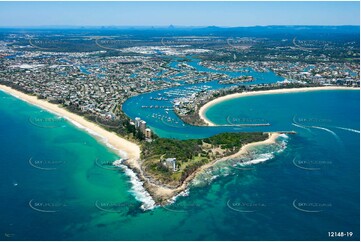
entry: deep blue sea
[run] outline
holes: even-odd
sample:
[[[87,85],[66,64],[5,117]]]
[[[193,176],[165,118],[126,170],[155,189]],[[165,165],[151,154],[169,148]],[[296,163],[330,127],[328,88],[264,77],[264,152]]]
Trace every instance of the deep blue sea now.
[[[85,132],[62,119],[0,92],[1,156],[0,160],[1,214],[0,224],[2,240],[329,240],[359,240],[359,149],[360,143],[359,130],[359,91],[317,91],[315,92],[255,96],[231,100],[212,107],[206,114],[212,121],[221,124],[229,122],[255,122],[267,120],[276,129],[295,130],[298,134],[279,139],[279,147],[259,147],[242,160],[225,162],[204,173],[194,181],[187,196],[179,197],[174,204],[147,211],[140,210],[141,202],[135,198],[129,176],[122,170],[113,170],[106,163],[120,157]],[[353,237],[329,238],[328,232],[353,232]]]
[[[171,205],[144,211],[140,206],[149,202],[129,170],[115,168],[110,164],[121,157],[97,139],[63,119],[1,92],[0,97],[0,209],[0,240],[318,240],[360,240],[359,186],[360,166],[360,91],[317,91],[298,93],[251,96],[226,101],[209,108],[205,115],[215,123],[231,125],[220,127],[195,127],[185,124],[173,113],[171,100],[180,95],[190,95],[198,90],[218,89],[226,86],[214,81],[203,84],[188,85],[141,95],[128,99],[123,106],[124,111],[130,118],[141,117],[159,136],[184,139],[204,137],[223,132],[262,131],[296,131],[295,135],[281,136],[275,145],[254,148],[249,154],[238,159],[219,163],[196,178],[185,196],[181,196]],[[256,76],[256,83],[275,82],[283,79],[270,73],[251,73]],[[269,123],[270,126],[241,128],[235,125],[247,123]],[[329,232],[351,232],[353,236],[329,238]],[[199,65],[196,59],[188,63],[198,70],[213,71]],[[161,102],[152,98],[163,97]],[[234,76],[238,73],[227,73]]]

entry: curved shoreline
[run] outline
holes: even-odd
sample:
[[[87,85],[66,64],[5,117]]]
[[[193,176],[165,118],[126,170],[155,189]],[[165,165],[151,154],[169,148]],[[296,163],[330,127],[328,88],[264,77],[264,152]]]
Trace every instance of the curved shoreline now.
[[[124,158],[128,158],[122,162],[134,172],[143,184],[143,186],[157,204],[164,205],[173,202],[175,197],[186,191],[190,182],[199,174],[219,162],[246,154],[248,149],[255,146],[275,143],[280,134],[279,132],[268,133],[269,137],[265,140],[246,144],[242,146],[238,152],[229,156],[220,158],[215,160],[200,167],[185,179],[181,185],[175,188],[171,188],[150,182],[143,172],[140,159],[141,147],[137,144],[123,138],[112,132],[106,130],[97,124],[87,120],[83,117],[77,114],[72,113],[64,108],[33,96],[21,92],[12,88],[0,84],[0,90],[32,105],[36,106],[49,112],[62,117],[81,129],[85,131],[113,150],[118,152]]]
[[[208,126],[218,126],[206,117],[206,113],[209,108],[217,104],[227,100],[243,97],[248,96],[264,95],[271,94],[297,93],[300,92],[316,91],[323,90],[360,90],[360,88],[349,87],[333,86],[325,86],[323,87],[311,87],[297,88],[279,89],[256,91],[238,93],[230,94],[225,96],[219,97],[207,103],[200,108],[198,112],[200,119],[204,121]]]
[[[154,184],[148,181],[148,180],[144,175],[142,171],[137,169],[126,161],[125,164],[138,174],[138,176],[143,183],[146,190],[150,193],[152,197],[157,199],[157,203],[161,205],[165,205],[174,202],[174,198],[175,198],[187,190],[189,185],[194,178],[205,170],[213,166],[219,162],[225,161],[225,160],[239,157],[248,153],[249,149],[257,146],[264,145],[268,145],[276,143],[277,138],[283,133],[280,132],[267,132],[268,138],[264,140],[246,144],[241,147],[238,152],[231,155],[214,160],[200,167],[185,179],[181,185],[175,188],[170,188],[163,186]]]
[[[94,137],[94,136],[103,143],[107,145],[112,149],[117,151],[121,153],[126,152],[126,157],[123,156],[122,158],[127,158],[131,160],[136,160],[140,158],[140,147],[135,143],[129,141],[119,136],[113,132],[108,131],[96,124],[87,120],[83,117],[79,115],[72,113],[64,108],[58,106],[58,105],[50,103],[44,100],[39,99],[35,96],[28,95],[21,92],[12,88],[8,87],[4,85],[0,85],[0,90],[30,104],[38,107],[56,115],[60,116],[64,118],[76,126],[84,130],[88,133]]]

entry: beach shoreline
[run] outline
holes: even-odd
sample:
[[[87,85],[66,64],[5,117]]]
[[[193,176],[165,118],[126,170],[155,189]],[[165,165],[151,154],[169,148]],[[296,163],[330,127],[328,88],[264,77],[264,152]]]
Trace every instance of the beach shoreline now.
[[[262,141],[259,141],[246,144],[241,147],[238,152],[228,156],[217,159],[200,167],[189,176],[185,179],[181,185],[175,188],[170,188],[163,186],[154,184],[150,182],[144,175],[142,171],[137,169],[131,164],[126,160],[125,164],[137,173],[140,179],[144,184],[144,186],[151,196],[156,199],[157,204],[166,205],[173,202],[175,197],[176,198],[188,189],[189,185],[194,178],[209,168],[220,162],[239,157],[248,154],[250,148],[256,147],[262,145],[268,145],[275,144],[278,137],[283,133],[279,132],[267,132],[268,138]]]
[[[257,146],[275,143],[281,133],[274,132],[272,133],[268,133],[269,137],[265,140],[246,144],[242,146],[238,152],[229,156],[215,160],[200,167],[183,181],[181,185],[175,188],[169,188],[160,184],[155,184],[150,181],[144,173],[142,169],[140,156],[141,152],[141,148],[139,145],[117,135],[116,133],[108,131],[96,124],[79,115],[75,114],[56,104],[49,103],[45,100],[39,99],[35,96],[29,95],[4,85],[0,85],[0,90],[30,104],[41,108],[65,119],[88,133],[113,150],[123,154],[120,156],[124,159],[121,164],[125,165],[133,171],[141,182],[144,188],[158,205],[165,205],[171,203],[178,196],[187,190],[190,182],[199,174],[219,162],[246,154],[249,148]]]
[[[250,96],[262,95],[273,94],[278,94],[293,93],[313,91],[328,90],[360,90],[360,88],[349,87],[333,86],[324,86],[322,87],[313,87],[293,88],[277,89],[269,90],[245,92],[239,93],[235,93],[220,97],[217,98],[208,102],[204,105],[198,110],[198,114],[201,120],[202,120],[209,126],[216,126],[218,125],[209,120],[206,116],[206,112],[210,107],[227,100],[243,97]]]
[[[96,124],[92,122],[87,120],[83,117],[79,115],[73,113],[69,111],[64,108],[33,96],[26,94],[14,89],[4,85],[0,85],[0,90],[30,104],[38,107],[63,118],[67,120],[76,126],[84,130],[91,135],[107,145],[107,146],[123,155],[122,158],[126,158],[131,160],[135,160],[140,158],[140,148],[137,144],[123,138],[119,136],[113,132],[108,131]]]

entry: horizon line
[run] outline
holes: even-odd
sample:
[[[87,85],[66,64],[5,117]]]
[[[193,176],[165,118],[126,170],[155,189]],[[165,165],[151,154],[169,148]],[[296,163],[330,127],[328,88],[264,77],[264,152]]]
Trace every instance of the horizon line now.
[[[289,24],[291,25],[283,24],[261,25],[241,25],[237,26],[219,25],[176,25],[170,24],[168,25],[29,25],[23,26],[19,25],[13,26],[0,26],[0,28],[61,28],[65,27],[78,28],[211,28],[209,27],[216,28],[238,28],[261,27],[344,27],[349,26],[356,27],[360,27],[360,25],[352,24],[342,24],[338,25],[330,24],[316,24],[312,25],[308,24]]]

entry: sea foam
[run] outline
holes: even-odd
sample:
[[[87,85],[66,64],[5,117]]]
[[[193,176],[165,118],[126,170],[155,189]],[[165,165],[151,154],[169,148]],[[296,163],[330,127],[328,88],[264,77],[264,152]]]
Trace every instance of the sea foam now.
[[[145,189],[142,182],[140,180],[135,172],[126,166],[121,163],[121,159],[114,162],[113,165],[122,168],[127,176],[130,177],[130,182],[132,185],[131,191],[130,191],[138,201],[142,202],[141,208],[144,210],[151,210],[158,206],[156,206],[155,202],[151,196]]]
[[[274,157],[273,153],[263,153],[265,154],[260,154],[255,157],[255,158],[248,161],[241,162],[236,165],[238,166],[245,166],[257,164],[264,162],[273,158],[274,158]]]
[[[168,202],[167,206],[168,205],[175,203],[178,198],[180,197],[184,197],[189,196],[189,190],[187,187],[187,189],[181,192],[167,201]]]
[[[146,210],[150,210],[155,208],[156,206],[155,202],[151,196],[145,189],[143,185],[143,182],[140,181],[135,172],[126,166],[121,163],[122,159],[113,162],[113,165],[122,168],[127,176],[130,178],[130,182],[132,185],[131,191],[130,191],[138,201],[142,202],[141,209]],[[101,138],[101,139],[106,146],[113,150],[116,150],[120,156],[124,159],[128,157],[127,153],[126,152],[116,148],[110,144],[106,138],[90,129],[82,125],[77,122],[70,119],[66,119],[70,122],[77,127],[82,129],[94,136]]]

